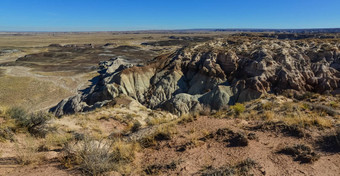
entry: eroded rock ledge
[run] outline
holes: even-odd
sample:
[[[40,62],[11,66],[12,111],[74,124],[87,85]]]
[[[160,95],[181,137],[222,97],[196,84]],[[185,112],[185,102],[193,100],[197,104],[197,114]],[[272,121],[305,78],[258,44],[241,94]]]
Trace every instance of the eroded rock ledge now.
[[[206,108],[217,110],[228,105],[258,98],[265,93],[275,93],[279,94],[286,90],[307,91],[322,93],[340,93],[340,54],[339,50],[340,44],[338,40],[302,40],[295,41],[271,39],[258,39],[221,40],[185,47],[171,54],[159,56],[145,66],[140,66],[120,58],[100,63],[100,74],[98,83],[91,87],[89,91],[64,100],[50,110],[58,116],[70,113],[86,111],[103,106],[121,94],[128,95],[142,104],[150,108],[161,108],[176,114],[196,112]]]

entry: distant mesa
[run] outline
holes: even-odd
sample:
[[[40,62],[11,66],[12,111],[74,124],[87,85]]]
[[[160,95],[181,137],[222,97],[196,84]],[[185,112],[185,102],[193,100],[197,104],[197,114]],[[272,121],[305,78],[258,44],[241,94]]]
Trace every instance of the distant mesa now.
[[[47,47],[62,47],[62,45],[58,44],[51,44]]]

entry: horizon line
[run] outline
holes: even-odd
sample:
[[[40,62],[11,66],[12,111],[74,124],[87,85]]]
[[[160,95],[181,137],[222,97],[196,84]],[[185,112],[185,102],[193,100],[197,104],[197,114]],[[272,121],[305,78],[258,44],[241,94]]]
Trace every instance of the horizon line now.
[[[12,30],[8,30],[0,31],[0,33],[57,33],[84,32],[92,33],[97,32],[157,32],[178,31],[212,31],[217,32],[238,31],[257,30],[262,31],[274,31],[287,30],[285,31],[292,30],[296,31],[303,30],[339,30],[340,33],[340,27],[332,28],[325,28],[321,27],[323,28],[198,28],[178,29],[149,29],[129,30],[64,30],[66,31],[59,30],[55,31],[51,30],[26,30],[28,31],[22,30],[16,30],[18,31]]]

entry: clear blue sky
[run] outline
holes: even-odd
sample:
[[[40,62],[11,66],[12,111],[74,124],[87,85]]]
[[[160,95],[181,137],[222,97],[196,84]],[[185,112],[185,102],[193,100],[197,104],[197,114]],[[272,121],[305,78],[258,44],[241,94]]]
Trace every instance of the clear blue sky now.
[[[0,0],[0,31],[96,31],[119,30],[168,29],[218,28],[340,28],[340,0]]]

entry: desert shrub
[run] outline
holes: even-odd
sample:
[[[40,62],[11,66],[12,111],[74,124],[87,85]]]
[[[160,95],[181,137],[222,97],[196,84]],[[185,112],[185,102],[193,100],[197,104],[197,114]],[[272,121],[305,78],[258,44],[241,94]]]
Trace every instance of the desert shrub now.
[[[300,105],[300,108],[304,110],[311,110],[312,108],[313,107],[306,103],[302,103],[304,104]]]
[[[115,142],[114,142],[111,148],[112,149],[113,161],[116,163],[122,163],[122,164],[131,162],[134,160],[135,156],[135,152],[139,150],[139,145],[138,145],[135,143],[129,143],[119,140]]]
[[[252,160],[254,159],[248,158],[240,162],[236,165],[237,171],[239,174],[240,175],[246,175],[249,171],[250,169],[255,167],[257,165],[256,161]]]
[[[157,145],[157,141],[153,138],[155,137],[151,135],[150,136],[146,136],[142,138],[138,141],[140,143],[141,147],[146,148],[152,147]]]
[[[336,127],[338,128],[333,132],[329,134],[322,136],[317,142],[318,146],[324,151],[328,152],[332,152],[336,153],[340,152],[340,127]]]
[[[75,166],[81,170],[84,174],[93,175],[101,175],[107,172],[115,170],[117,171],[124,165],[128,164],[134,160],[135,153],[138,148],[137,144],[118,141],[113,142],[107,141],[100,141],[94,140],[86,136],[85,139],[76,143],[70,143],[66,145],[63,151],[63,155],[60,161],[67,167],[71,167]]]
[[[121,139],[125,132],[123,131],[125,130],[113,130],[115,131],[111,132],[107,138],[111,140],[114,140]],[[81,140],[83,140],[82,138]],[[84,136],[83,137],[84,139]]]
[[[294,110],[295,108],[294,103],[292,102],[284,102],[281,107],[281,110],[290,112]]]
[[[201,176],[234,176],[236,173],[236,169],[233,167],[227,166],[221,167],[216,169],[211,166],[207,167],[203,169],[203,174],[202,172]]]
[[[216,111],[213,115],[214,118],[225,118],[226,116],[226,112],[221,110],[220,111]]]
[[[145,174],[150,175],[158,175],[164,170],[175,170],[177,168],[178,162],[172,161],[171,163],[163,165],[159,164],[155,164],[147,166],[144,170]]]
[[[14,134],[16,129],[16,125],[15,120],[7,118],[6,119],[5,117],[4,122],[0,123],[0,142],[4,142],[5,140],[9,140],[14,141]]]
[[[138,121],[135,121],[132,126],[131,129],[132,132],[136,132],[137,131],[141,128],[142,124]]]
[[[52,116],[51,114],[42,112],[32,113],[29,114],[25,109],[18,107],[13,107],[8,110],[8,115],[13,119],[14,119],[18,128],[23,128],[28,130],[28,132],[35,136],[44,137],[50,129],[47,127],[47,123],[51,118],[52,120]]]
[[[78,166],[80,170],[87,174],[94,175],[98,175],[108,171],[113,170],[112,157],[110,150],[110,145],[100,142],[92,140],[86,139],[79,144],[74,146],[70,145],[67,145],[64,150],[65,153],[62,161],[66,167],[70,167],[74,165]]]
[[[262,109],[267,110],[272,110],[274,106],[274,103],[270,101],[267,102],[262,104]]]
[[[146,136],[145,136],[138,141],[142,147],[146,148],[151,147],[157,145],[157,141],[170,140],[176,132],[176,130],[173,126],[169,125],[164,125],[159,127],[150,135]]]
[[[335,102],[336,101],[331,101],[329,104],[330,106],[334,108],[338,108],[340,106],[339,103]]]
[[[236,104],[230,107],[236,115],[239,115],[245,111],[245,106],[244,105],[240,103],[236,103]]]
[[[33,113],[30,115],[29,116],[26,121],[23,122],[23,124],[28,130],[31,134],[36,136],[43,137],[52,129],[47,126],[48,121],[52,119],[52,115],[47,113],[41,112],[37,112],[39,113]]]
[[[41,158],[42,156],[38,153],[38,149],[39,145],[34,138],[30,137],[28,137],[24,139],[23,142],[15,144],[16,160],[19,164],[24,165],[32,164],[33,163],[38,162]]]
[[[136,118],[137,116],[137,114],[128,114],[124,117],[128,120],[132,120]]]
[[[251,175],[253,174],[249,174],[250,169],[251,169],[257,166],[258,164],[253,160],[249,158],[246,159],[236,164],[231,166],[227,166],[221,167],[217,169],[211,167],[211,166],[206,168],[201,175],[204,176],[231,176],[238,175],[242,176]]]
[[[273,121],[277,114],[276,114],[272,111],[265,111],[261,116],[262,119],[266,121]]]
[[[168,122],[169,120],[168,118],[164,116],[165,117],[154,117],[148,118],[146,123],[147,123],[148,126],[152,126],[162,124]]]
[[[167,125],[166,126],[158,127],[158,128],[154,134],[153,135],[155,140],[159,141],[164,140],[170,140],[176,132],[175,128],[173,126]]]
[[[241,117],[244,119],[249,120],[257,119],[261,116],[258,114],[258,111],[252,110],[248,111],[250,112],[243,113]]]
[[[7,110],[7,114],[13,119],[14,119],[18,121],[24,121],[26,120],[28,116],[28,112],[24,109],[20,107],[13,107]]]
[[[312,118],[312,124],[315,126],[322,128],[329,128],[333,126],[332,121],[329,119],[321,117],[316,117]]]
[[[241,147],[248,146],[248,142],[249,143],[247,135],[246,135],[241,132],[236,132],[227,128],[220,128],[215,132],[211,132],[213,133],[208,134],[201,138],[199,138],[199,140],[204,141],[211,139],[215,139],[216,141],[225,142],[226,142],[228,147]]]
[[[60,134],[62,133],[49,133],[45,136],[45,140],[44,147],[48,149],[49,150],[56,147],[64,147],[70,140],[74,139],[74,136],[72,134],[68,133]]]
[[[314,108],[312,109],[320,115],[318,116],[326,116],[324,115],[328,114],[332,116],[334,116],[338,115],[338,112],[331,107],[323,105],[315,104],[309,104]]]
[[[6,140],[10,140],[13,141],[14,139],[14,133],[8,128],[0,128],[0,142],[2,142]]]
[[[290,125],[281,121],[277,122],[265,122],[256,126],[251,128],[253,130],[271,131],[277,132],[277,133],[279,132],[287,135],[296,137],[301,138],[305,136],[305,134],[301,127],[300,127],[296,125]]]
[[[147,116],[156,117],[156,115],[153,111],[147,114],[149,115]]]
[[[195,116],[188,114],[183,114],[177,121],[178,124],[183,124],[195,121],[196,120]]]
[[[176,147],[176,151],[179,152],[183,152],[187,150],[187,149],[191,149],[199,146],[204,144],[205,143],[200,140],[196,138],[191,138],[190,141]]]
[[[244,146],[248,146],[248,140],[247,136],[243,135],[245,134],[239,133],[229,132],[231,136],[229,137],[231,138],[226,140],[230,143],[229,144],[228,146],[233,147]]]
[[[321,117],[315,114],[310,114],[308,115],[302,114],[300,115],[293,115],[283,118],[283,121],[289,125],[291,125],[289,126],[295,125],[302,128],[307,128],[313,126],[320,128],[328,128],[332,126],[332,124],[331,120],[324,117]]]
[[[208,106],[203,106],[202,110],[199,112],[199,115],[206,116],[210,115],[212,111],[210,107]]]
[[[313,98],[317,96],[315,93],[311,92],[307,92],[309,91],[305,92],[305,93],[301,95],[297,95],[295,98],[299,100],[305,100]]]
[[[0,117],[6,114],[6,109],[5,108],[0,106]]]
[[[312,151],[312,149],[308,146],[302,144],[298,144],[291,147],[286,147],[280,150],[278,153],[280,153],[292,156],[293,157],[295,161],[300,161],[300,163],[312,163],[318,160],[320,157],[319,155]]]
[[[76,132],[72,132],[72,135],[75,140],[78,141],[84,140],[85,136],[85,134]]]

